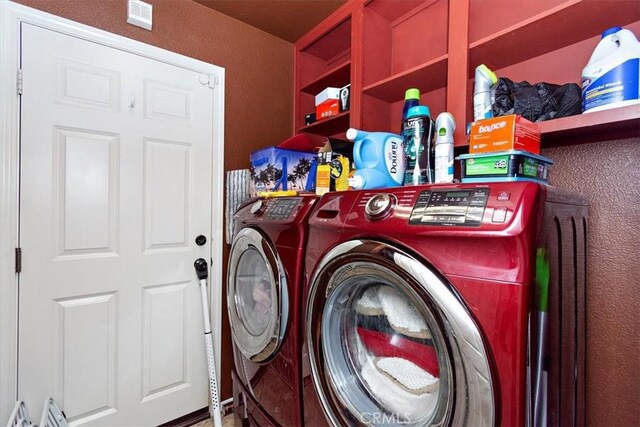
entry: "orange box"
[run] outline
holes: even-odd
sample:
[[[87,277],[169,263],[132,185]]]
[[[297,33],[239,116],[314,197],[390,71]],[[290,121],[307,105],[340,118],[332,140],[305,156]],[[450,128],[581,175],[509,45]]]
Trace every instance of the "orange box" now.
[[[505,116],[481,120],[473,123],[471,128],[469,150],[469,154],[510,150],[520,150],[535,154],[540,154],[540,132],[537,125],[529,121],[518,115],[508,115]]]
[[[329,99],[316,106],[316,120],[320,120],[325,118],[339,114],[339,101],[336,99]]]

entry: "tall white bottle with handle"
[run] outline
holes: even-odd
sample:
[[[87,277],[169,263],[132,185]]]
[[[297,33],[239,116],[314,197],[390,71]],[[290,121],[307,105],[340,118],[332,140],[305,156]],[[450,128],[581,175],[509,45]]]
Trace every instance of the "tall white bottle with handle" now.
[[[591,112],[640,103],[640,43],[631,31],[618,27],[614,27],[602,32],[602,39],[595,49],[587,65],[582,72],[582,94],[583,112]]]

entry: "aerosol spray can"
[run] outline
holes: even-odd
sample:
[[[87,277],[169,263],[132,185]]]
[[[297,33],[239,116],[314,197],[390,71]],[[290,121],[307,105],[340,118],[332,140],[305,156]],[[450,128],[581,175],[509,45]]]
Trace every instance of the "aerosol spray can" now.
[[[453,115],[447,112],[443,112],[436,118],[435,163],[435,183],[449,183],[453,182],[454,174],[454,140],[453,135],[456,126]]]
[[[495,86],[498,79],[496,74],[483,64],[482,64],[475,69],[474,92],[473,98],[474,116],[474,121],[476,121],[493,117],[492,106],[492,91],[495,91]]]

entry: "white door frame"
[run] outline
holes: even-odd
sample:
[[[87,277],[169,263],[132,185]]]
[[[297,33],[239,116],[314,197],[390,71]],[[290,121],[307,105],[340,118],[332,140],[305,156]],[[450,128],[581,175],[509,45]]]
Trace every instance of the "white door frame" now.
[[[15,249],[18,243],[19,149],[19,99],[17,87],[20,52],[20,23],[24,22],[183,68],[209,75],[216,88],[211,91],[214,103],[213,132],[214,141],[212,153],[212,207],[223,207],[224,181],[224,108],[225,72],[223,68],[78,23],[5,0],[0,0],[0,426],[6,422],[17,398],[18,308],[17,275],[15,271]],[[212,262],[210,275],[211,289],[210,304],[211,312],[219,315],[211,317],[218,376],[220,371],[222,291],[223,212],[221,208],[219,214],[212,217],[211,254]]]

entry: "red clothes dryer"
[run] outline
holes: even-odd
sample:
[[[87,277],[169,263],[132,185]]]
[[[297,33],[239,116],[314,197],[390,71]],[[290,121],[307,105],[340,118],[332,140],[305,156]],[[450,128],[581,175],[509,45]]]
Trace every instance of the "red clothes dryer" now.
[[[576,194],[531,182],[481,184],[447,184],[325,194],[311,216],[306,258],[305,344],[303,354],[305,425],[402,425],[515,426],[519,425],[584,425],[585,289],[587,203]]]
[[[301,387],[302,303],[304,250],[307,238],[307,221],[313,206],[317,199],[314,194],[300,196],[251,200],[240,207],[234,216],[235,234],[229,257],[227,280],[227,303],[234,348],[234,366],[232,374],[234,395],[234,410],[237,416],[248,421],[250,425],[266,426],[273,425],[293,426],[302,424]]]

